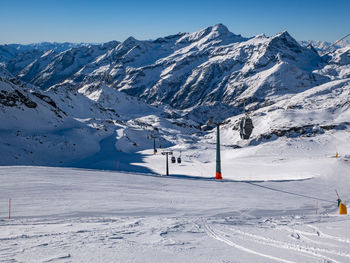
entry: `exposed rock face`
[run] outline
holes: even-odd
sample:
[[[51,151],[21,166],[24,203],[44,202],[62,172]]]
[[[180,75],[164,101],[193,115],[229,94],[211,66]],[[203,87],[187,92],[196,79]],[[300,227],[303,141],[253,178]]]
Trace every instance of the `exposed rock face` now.
[[[38,105],[20,92],[21,91],[16,90],[13,92],[8,93],[8,92],[4,90],[0,90],[0,103],[4,105],[5,106],[13,107],[18,105],[23,104],[29,108],[36,108],[37,106]]]

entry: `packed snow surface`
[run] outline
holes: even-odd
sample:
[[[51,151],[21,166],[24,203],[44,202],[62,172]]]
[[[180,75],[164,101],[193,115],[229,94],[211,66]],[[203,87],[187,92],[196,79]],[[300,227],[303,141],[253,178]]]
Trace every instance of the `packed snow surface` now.
[[[21,166],[4,166],[0,168],[1,187],[0,196],[0,240],[1,244],[0,253],[1,262],[178,262],[183,260],[194,262],[350,262],[350,223],[349,216],[337,216],[336,188],[345,203],[349,200],[349,164],[346,157],[323,156],[298,158],[256,155],[254,159],[246,158],[236,159],[230,169],[223,172],[224,180],[216,181],[210,169],[202,170],[202,176],[139,174],[114,171],[101,171],[82,169]],[[154,164],[162,162],[165,169],[164,156],[153,156]],[[259,175],[272,180],[251,180],[251,174]],[[304,167],[304,175],[296,178],[298,167]],[[11,197],[11,220],[8,219],[8,203]],[[176,170],[174,164],[170,165],[171,172]]]

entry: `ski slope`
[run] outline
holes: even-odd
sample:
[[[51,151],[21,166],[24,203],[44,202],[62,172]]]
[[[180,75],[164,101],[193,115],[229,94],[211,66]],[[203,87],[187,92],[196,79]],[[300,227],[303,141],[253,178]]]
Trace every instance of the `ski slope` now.
[[[335,188],[345,203],[349,205],[350,127],[350,84],[349,47],[343,47],[322,58],[311,48],[302,47],[285,31],[271,37],[260,35],[247,39],[229,32],[225,26],[220,24],[192,33],[174,35],[152,41],[140,41],[130,37],[122,43],[112,42],[99,45],[78,45],[58,53],[59,46],[51,50],[30,50],[22,55],[11,53],[0,63],[0,252],[0,262],[184,262],[350,262],[350,229],[349,216],[339,216],[337,212]],[[214,121],[225,120],[221,128],[221,167],[224,180],[215,181],[215,149],[216,129],[208,121],[212,116]],[[239,138],[238,125],[244,106],[252,118],[255,126],[250,140],[243,141]],[[170,176],[165,176],[165,157],[159,153],[164,149],[173,151],[175,158],[181,155],[182,163],[169,164]],[[154,135],[159,154],[153,154]],[[9,198],[12,205],[9,219]]]
[[[202,177],[179,175],[163,176],[155,174],[141,174],[71,168],[16,166],[0,166],[1,189],[0,194],[0,243],[0,262],[179,262],[183,260],[197,262],[350,262],[350,223],[349,216],[338,216],[334,188],[339,192],[346,204],[350,197],[348,189],[350,185],[348,176],[349,164],[344,156],[337,158],[321,157],[311,162],[309,167],[314,169],[314,176],[307,175],[303,178],[295,178],[289,165],[305,165],[305,160],[287,159],[283,162],[291,164],[282,166],[273,158],[255,156],[258,162],[277,166],[280,173],[285,174],[284,179],[272,181],[244,179],[236,180],[232,177],[221,181],[214,180],[209,169]],[[241,167],[250,167],[251,158],[240,160]],[[12,202],[12,219],[8,220],[8,197]],[[255,173],[259,172],[260,166],[256,166]],[[289,170],[292,177],[287,177]],[[326,171],[325,164],[329,167]]]

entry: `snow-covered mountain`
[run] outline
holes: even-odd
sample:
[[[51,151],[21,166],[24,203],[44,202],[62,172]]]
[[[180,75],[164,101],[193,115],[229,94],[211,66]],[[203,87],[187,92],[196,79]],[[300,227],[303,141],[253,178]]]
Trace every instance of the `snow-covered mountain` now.
[[[112,42],[100,45],[78,46],[57,54],[56,50],[52,49],[42,54],[36,54],[37,58],[29,63],[20,58],[22,68],[17,60],[6,63],[7,69],[18,76],[23,80],[45,89],[53,85],[60,85],[60,82],[68,81],[78,89],[82,86],[91,82],[100,82],[133,96],[141,97],[148,103],[165,103],[179,109],[189,109],[200,114],[214,108],[234,113],[231,106],[242,109],[243,101],[248,100],[250,104],[256,108],[273,103],[280,99],[317,85],[325,83],[330,80],[329,75],[318,74],[317,70],[321,70],[327,63],[317,53],[314,49],[302,46],[285,31],[272,37],[261,35],[248,39],[231,33],[222,23],[193,33],[182,33],[150,41],[140,41],[130,37],[122,43]],[[34,55],[28,55],[30,60]]]
[[[215,105],[217,107],[224,106],[228,107],[242,105],[242,100],[248,98],[252,102],[260,104],[266,103],[266,94],[279,96],[290,93],[294,93],[316,84],[325,82],[327,78],[311,73],[321,62],[321,58],[313,51],[300,46],[286,31],[273,37],[266,37],[262,35],[249,39],[230,33],[226,27],[220,24],[191,34],[180,34],[153,41],[137,41],[131,37],[106,54],[83,68],[71,80],[78,85],[93,80],[101,80],[116,88],[133,96],[138,96],[145,99],[149,103],[165,103],[177,108],[182,109]],[[287,70],[294,74],[284,74]],[[278,78],[279,75],[286,75],[282,78]]]
[[[61,52],[69,49],[79,47],[88,46],[91,44],[85,43],[77,43],[65,42],[61,43],[57,42],[39,42],[41,43],[23,44],[9,44],[8,46],[12,47],[21,52],[22,51],[32,50],[34,49],[43,51],[54,50],[57,52]]]
[[[5,63],[7,67],[12,73],[16,74],[26,66],[50,50],[53,52],[57,53],[73,48],[88,46],[90,44],[82,43],[71,43],[67,42],[61,43],[52,42],[54,43],[46,42],[40,42],[42,43],[26,44],[8,44],[0,45],[0,63]]]
[[[92,45],[72,48],[57,54],[53,49],[46,52],[23,69],[18,75],[22,79],[33,84],[45,89],[64,80],[72,75],[82,68],[86,64],[92,61],[102,54],[115,46],[118,42],[114,41],[99,45]]]
[[[242,107],[242,101],[247,99],[257,107],[274,102],[285,95],[297,93],[313,86],[327,82],[329,78],[312,72],[322,66],[323,61],[315,51],[299,45],[286,31],[272,37],[261,35],[248,39],[232,33],[223,25],[219,24],[193,33],[182,33],[151,41],[139,41],[131,37],[121,43],[106,44],[107,48],[98,46],[73,48],[57,55],[52,51],[41,56],[17,74],[21,79],[46,89],[52,85],[60,85],[60,81],[70,81],[78,89],[87,83],[98,81],[133,96],[141,97],[148,103],[165,103],[175,108],[182,109],[191,109],[200,113],[216,108],[225,109],[232,113],[232,107]]]
[[[24,45],[16,44],[0,45],[0,63],[4,64],[7,69],[13,74],[20,76],[22,80],[36,84],[37,79],[43,78],[43,74],[47,80],[51,77],[55,78],[54,84],[58,81],[67,77],[73,72],[75,68],[79,69],[84,65],[92,60],[119,42],[115,41],[112,41],[107,43],[94,45],[82,43],[52,43],[46,42]],[[63,77],[56,76],[52,71],[56,71],[54,69],[62,71],[62,68],[66,71],[62,73]],[[47,86],[44,80],[41,86],[43,89]],[[61,67],[57,64],[62,64]],[[50,65],[49,69],[46,68]]]
[[[348,47],[341,48],[321,57],[314,48],[302,46],[285,31],[270,37],[263,35],[247,38],[231,33],[224,25],[218,24],[193,33],[181,33],[153,40],[141,41],[131,37],[121,43],[114,41],[98,45],[82,45],[60,52],[54,49],[45,50],[29,49],[18,53],[13,46],[1,46],[1,79],[0,83],[1,101],[1,132],[0,149],[7,154],[0,164],[39,164],[113,169],[116,159],[124,160],[124,170],[143,170],[129,161],[134,158],[147,165],[148,152],[153,148],[153,135],[157,135],[157,146],[170,147],[186,152],[188,156],[198,156],[199,149],[203,167],[212,163],[211,152],[215,137],[213,127],[206,123],[211,116],[218,120],[227,120],[222,128],[223,143],[234,148],[227,148],[227,159],[231,150],[238,147],[251,147],[273,141],[287,140],[291,138],[309,138],[348,131],[350,66]],[[238,122],[244,105],[253,118],[255,128],[250,140],[243,142],[239,139]],[[315,140],[316,148],[323,144]],[[131,154],[133,158],[126,158]]]
[[[309,40],[305,41],[300,41],[299,42],[302,46],[306,46],[311,45],[318,51],[322,53],[334,50],[348,46],[350,46],[350,42],[347,40],[343,40],[338,42],[337,44],[333,45],[333,43],[331,42],[316,40]]]
[[[185,137],[195,132],[199,132],[200,125],[192,121],[183,119],[170,109],[163,107],[154,107],[147,104],[134,97],[129,96],[101,83],[91,83],[82,87],[77,91],[68,86],[56,88],[54,87],[47,91],[43,91],[39,88],[21,81],[2,67],[0,67],[0,146],[1,152],[8,153],[1,158],[1,164],[22,164],[89,167],[111,169],[111,161],[115,164],[115,155],[122,159],[135,152],[153,147],[153,140],[150,135],[157,135],[157,145],[167,147],[175,144],[177,133],[181,133]],[[130,165],[126,163],[120,166],[125,170],[132,170]],[[94,156],[91,161],[88,156]],[[107,149],[103,148],[107,145]]]

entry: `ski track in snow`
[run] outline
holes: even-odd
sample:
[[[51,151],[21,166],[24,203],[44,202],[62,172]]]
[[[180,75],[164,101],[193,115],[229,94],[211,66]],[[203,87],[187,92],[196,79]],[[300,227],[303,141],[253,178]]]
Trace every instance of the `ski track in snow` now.
[[[235,243],[227,238],[224,237],[224,235],[217,232],[213,230],[210,226],[206,224],[205,227],[208,235],[214,238],[215,239],[225,243],[229,245],[245,252],[251,253],[255,255],[265,257],[269,259],[276,260],[280,262],[291,263],[293,263],[293,261],[285,260],[281,258],[276,257],[266,254],[261,253],[247,248],[243,246],[241,246]]]
[[[281,262],[300,262],[278,257],[272,254],[263,253],[255,248],[257,245],[262,246],[264,252],[267,247],[275,247],[274,254],[281,255],[286,255],[286,252],[280,252],[284,250],[287,252],[294,251],[302,255],[307,255],[311,261],[303,257],[303,262],[328,262],[349,262],[350,254],[348,253],[348,244],[349,240],[331,235],[326,234],[320,231],[318,227],[307,224],[302,224],[303,220],[297,222],[296,226],[307,228],[313,232],[302,231],[295,227],[295,219],[292,218],[287,226],[285,223],[279,225],[277,220],[273,226],[268,219],[267,222],[270,224],[260,224],[259,228],[254,228],[238,225],[234,227],[227,223],[207,222],[203,223],[206,232],[209,236],[230,246],[245,252],[266,258]],[[264,229],[264,236],[251,233],[260,229]],[[318,238],[318,240],[307,238],[303,235],[313,236]],[[288,242],[277,239],[284,239],[289,238]],[[330,244],[329,240],[338,241]],[[268,235],[273,235],[275,238],[269,238]],[[246,231],[239,230],[245,227]],[[276,248],[278,252],[276,254]]]
[[[346,239],[330,235],[324,233],[320,231],[317,227],[309,225],[307,225],[311,228],[315,230],[318,236],[321,236],[325,238],[337,241],[346,243],[350,243],[350,239]]]
[[[135,253],[135,249],[154,249],[169,253],[176,257],[180,254],[195,253],[205,246],[205,234],[220,242],[212,247],[211,253],[224,249],[229,256],[229,251],[222,247],[221,243],[238,250],[252,255],[258,259],[262,258],[264,262],[299,262],[300,257],[305,262],[348,262],[350,257],[347,248],[349,240],[326,234],[317,227],[309,224],[303,224],[306,220],[302,218],[288,217],[274,219],[275,226],[270,220],[260,219],[252,219],[241,223],[233,222],[234,218],[172,217],[154,217],[138,218],[129,217],[119,218],[81,218],[59,219],[24,219],[4,220],[0,221],[1,228],[7,231],[1,233],[0,241],[2,245],[0,250],[1,262],[81,262],[84,258],[83,254],[92,255],[87,249],[103,250],[108,260],[112,257],[114,249],[118,251],[121,247],[129,253]],[[304,238],[305,234],[319,239],[317,240]],[[317,224],[328,223],[329,218],[322,222],[322,217]],[[330,244],[324,241],[337,241]],[[140,259],[140,255],[135,255],[136,259]],[[151,262],[148,260],[140,261],[135,262]],[[299,230],[298,227],[303,227],[304,231]],[[240,252],[236,258],[241,258]],[[256,234],[256,232],[265,234]]]
[[[327,249],[322,249],[309,246],[301,246],[301,245],[278,241],[249,233],[238,230],[230,229],[231,232],[241,235],[241,237],[246,238],[247,238],[247,240],[266,245],[272,246],[278,248],[284,248],[290,250],[294,250],[300,252],[309,254],[313,256],[322,258],[323,259],[332,261],[334,262],[338,262],[326,256],[318,254],[321,252],[337,255],[340,255],[346,257],[350,257],[350,255],[345,253],[342,253],[338,251],[335,251]]]

